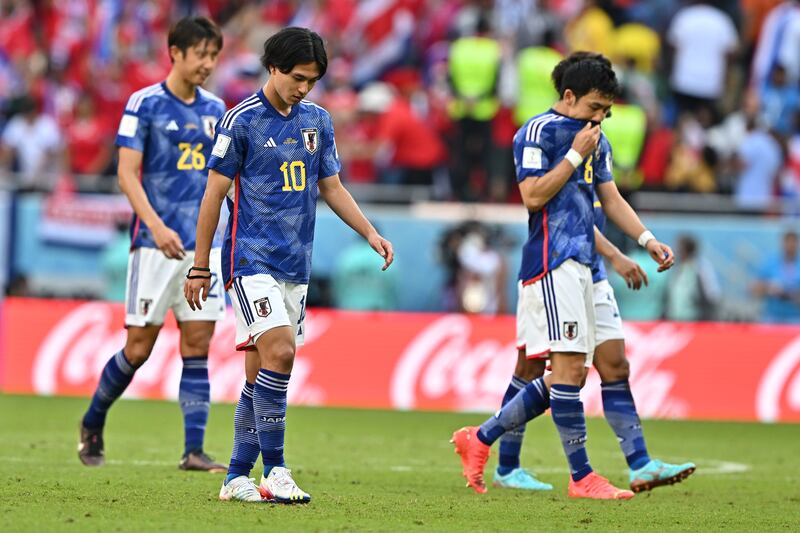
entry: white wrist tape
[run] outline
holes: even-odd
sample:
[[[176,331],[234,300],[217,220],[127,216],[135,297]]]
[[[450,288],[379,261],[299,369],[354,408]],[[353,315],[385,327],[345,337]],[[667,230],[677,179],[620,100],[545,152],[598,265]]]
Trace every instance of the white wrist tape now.
[[[566,154],[564,158],[566,160],[576,169],[577,169],[579,165],[583,162],[583,156],[576,150],[571,148]]]
[[[638,244],[642,247],[646,247],[646,244],[651,240],[655,239],[655,237],[651,231],[647,230],[645,230],[638,238]]]

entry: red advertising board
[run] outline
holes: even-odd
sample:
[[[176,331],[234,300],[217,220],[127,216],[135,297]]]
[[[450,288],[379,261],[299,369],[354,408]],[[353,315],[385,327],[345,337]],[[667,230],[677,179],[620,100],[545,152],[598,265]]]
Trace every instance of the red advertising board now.
[[[292,404],[407,409],[494,411],[507,386],[516,358],[513,318],[469,316],[453,314],[363,313],[313,309],[307,313],[306,343],[298,352],[288,396]],[[654,323],[625,323],[627,349],[632,369],[632,386],[641,416],[683,419],[755,420],[800,422],[800,327],[730,324]],[[2,351],[0,355],[0,391],[49,395],[91,395],[105,361],[124,344],[123,308],[120,304],[10,298],[3,303]],[[125,396],[137,398],[176,398],[181,368],[177,327],[169,321],[162,331],[150,360],[138,371]],[[237,401],[243,380],[243,354],[234,351],[234,324],[231,310],[218,326],[212,343],[209,363],[213,400]],[[581,395],[589,415],[601,415],[599,379],[593,371]]]

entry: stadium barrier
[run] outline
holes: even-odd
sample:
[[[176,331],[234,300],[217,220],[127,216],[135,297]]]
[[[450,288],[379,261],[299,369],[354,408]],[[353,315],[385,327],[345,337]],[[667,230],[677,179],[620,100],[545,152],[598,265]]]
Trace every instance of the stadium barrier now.
[[[495,411],[506,388],[516,360],[513,316],[491,317],[425,313],[360,313],[329,310],[310,310],[306,318],[306,344],[299,349],[288,397],[291,404],[380,408],[471,411]],[[800,327],[734,324],[653,322],[625,324],[628,354],[632,369],[632,386],[641,416],[663,418],[800,422]],[[3,332],[0,341],[0,390],[6,393],[90,396],[104,364],[125,342],[123,305],[110,303],[9,298],[2,303]],[[130,398],[176,399],[181,369],[177,327],[170,317],[162,331],[149,362],[141,368],[125,395]],[[211,346],[209,367],[214,401],[236,402],[243,380],[243,355],[233,351],[235,328],[231,309],[218,326]],[[581,395],[589,415],[601,415],[599,379],[593,370]]]

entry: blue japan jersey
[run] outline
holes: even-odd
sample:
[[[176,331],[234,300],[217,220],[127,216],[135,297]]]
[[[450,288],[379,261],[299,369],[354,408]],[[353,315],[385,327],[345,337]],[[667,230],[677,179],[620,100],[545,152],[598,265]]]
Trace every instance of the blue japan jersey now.
[[[599,146],[600,152],[599,164],[595,170],[599,183],[613,180],[613,173],[612,152],[610,144],[605,135],[601,135]],[[593,284],[608,278],[603,258],[595,250],[591,267],[593,279]],[[601,233],[605,233],[606,217],[603,211],[601,203],[595,192],[593,204],[595,220],[594,224],[599,229]]]
[[[529,213],[529,236],[523,248],[519,279],[525,283],[532,283],[570,258],[580,263],[591,267],[595,254],[593,226],[595,218],[593,210],[596,183],[611,181],[610,165],[611,161],[610,147],[603,134],[595,152],[589,155],[573,173],[556,195],[552,197],[540,211]],[[557,165],[571,148],[575,135],[586,125],[586,121],[572,119],[551,110],[532,118],[516,132],[513,143],[515,166],[518,182],[543,176]]]
[[[596,283],[605,279],[607,279],[607,274],[602,256],[595,250],[591,267],[593,283]],[[599,199],[595,196],[594,208],[595,224],[601,232],[604,232],[606,223],[606,218],[601,206]]]
[[[132,93],[128,101],[116,136],[116,145],[143,152],[141,182],[148,199],[154,210],[167,226],[178,233],[186,250],[193,250],[195,246],[197,217],[207,181],[206,162],[210,156],[216,123],[225,112],[225,103],[207,90],[197,88],[194,103],[188,104],[174,96],[163,82]],[[150,231],[134,213],[131,229],[131,246],[157,248]]]
[[[208,167],[234,180],[227,199],[230,215],[223,246],[222,267],[226,288],[235,277],[259,274],[268,274],[281,281],[304,284],[309,282],[319,180],[339,173],[341,167],[336,149],[332,121],[327,111],[313,103],[302,101],[293,106],[289,116],[280,115],[260,90],[226,113],[217,128],[216,139]]]

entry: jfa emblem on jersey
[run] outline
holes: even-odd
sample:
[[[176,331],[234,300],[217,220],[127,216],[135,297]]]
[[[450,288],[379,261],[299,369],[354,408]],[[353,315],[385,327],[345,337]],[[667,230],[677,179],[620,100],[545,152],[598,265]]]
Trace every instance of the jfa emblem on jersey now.
[[[268,297],[265,297],[260,299],[253,302],[255,306],[258,316],[263,317],[267,317],[271,312],[271,306]]]
[[[578,334],[578,322],[563,322],[563,333],[566,339],[571,340],[575,339]]]
[[[312,154],[316,152],[318,148],[318,132],[316,128],[305,128],[301,130],[301,134],[303,139],[303,143],[306,151]]]
[[[205,133],[209,138],[214,139],[214,134],[215,126],[217,122],[217,118],[213,116],[201,116],[202,123],[203,125],[203,129]]]
[[[140,299],[139,302],[139,314],[143,315],[147,315],[151,305],[152,305],[152,299]]]

